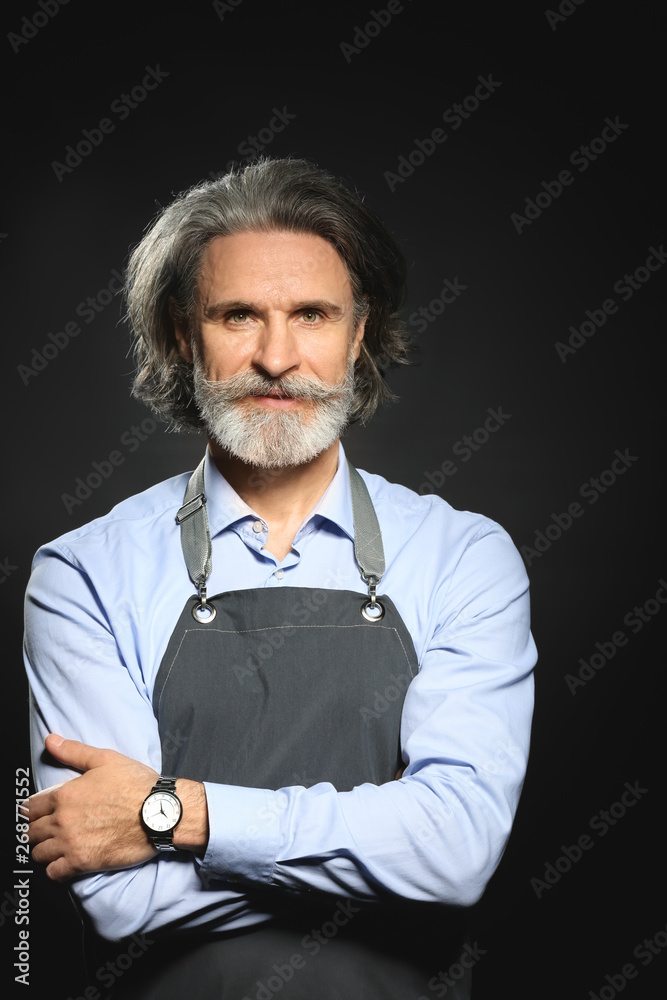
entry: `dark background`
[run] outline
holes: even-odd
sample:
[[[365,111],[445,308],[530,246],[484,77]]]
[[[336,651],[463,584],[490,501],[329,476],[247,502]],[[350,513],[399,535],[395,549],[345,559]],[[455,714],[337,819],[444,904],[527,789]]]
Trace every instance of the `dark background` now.
[[[84,4],[73,0],[47,19],[36,1],[5,3],[2,44],[8,141],[4,144],[5,197],[0,217],[3,294],[4,510],[0,577],[9,729],[2,772],[11,841],[5,849],[2,986],[14,987],[11,951],[19,929],[12,923],[12,780],[15,769],[28,766],[27,687],[21,661],[22,597],[38,545],[107,511],[116,501],[196,464],[204,442],[194,435],[168,435],[129,394],[132,366],[119,298],[105,305],[114,272],[160,206],[178,191],[243,159],[247,138],[268,128],[277,108],[295,116],[281,132],[264,136],[266,154],[306,156],[348,180],[383,218],[404,250],[408,262],[411,329],[423,326],[418,366],[390,375],[399,402],[345,437],[354,463],[420,491],[429,472],[434,490],[456,507],[485,512],[508,529],[530,565],[535,635],[539,650],[533,752],[512,841],[475,915],[473,937],[486,952],[474,970],[475,998],[653,998],[667,970],[667,954],[656,954],[647,966],[632,952],[645,938],[666,942],[662,791],[662,605],[654,599],[666,572],[659,448],[663,435],[663,350],[658,342],[665,269],[639,273],[638,287],[625,302],[616,282],[642,266],[664,238],[664,109],[659,17],[646,5],[563,2],[547,16],[543,3],[465,4],[408,1],[357,53],[342,48],[385,2],[318,4],[238,0],[217,12],[211,2]],[[50,884],[39,870],[31,877],[31,986],[16,995],[79,997],[85,982],[76,967],[78,925],[63,888]],[[619,309],[581,347],[561,359],[555,346],[612,297]],[[525,213],[526,204],[568,168],[574,180],[529,225],[515,226],[511,213]],[[115,128],[59,180],[52,164],[109,117]],[[582,173],[569,157],[601,134],[607,117],[628,126]],[[442,114],[473,93],[480,76],[500,84],[456,130]],[[628,641],[572,693],[566,681],[621,629]],[[125,462],[78,504],[65,503],[100,461],[119,449]],[[168,74],[124,119],[110,107],[155,67]],[[586,833],[594,845],[552,885],[539,887],[547,866]],[[457,443],[483,425],[490,407],[511,416],[465,462]],[[437,127],[449,136],[401,182],[386,179]],[[602,837],[594,817],[618,803],[627,782],[647,789]],[[606,489],[581,496],[580,488],[609,468],[618,450],[633,456],[628,468]],[[576,501],[584,513],[533,554],[536,536]],[[466,288],[435,317],[445,278]],[[79,314],[78,303],[97,298],[102,310],[89,323]],[[41,354],[73,320],[82,332]],[[641,627],[623,619],[649,601]],[[625,984],[617,977],[628,962],[638,971]],[[453,459],[457,472],[442,481],[442,464]],[[420,307],[433,321],[415,323]]]

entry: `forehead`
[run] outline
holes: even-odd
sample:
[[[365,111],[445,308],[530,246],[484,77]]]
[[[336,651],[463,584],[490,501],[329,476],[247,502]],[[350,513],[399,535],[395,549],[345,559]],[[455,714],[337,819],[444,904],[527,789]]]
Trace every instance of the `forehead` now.
[[[265,232],[244,232],[230,236],[217,237],[210,242],[205,252],[199,286],[205,300],[210,300],[212,295],[244,299],[266,296],[295,296],[300,300],[325,293],[346,299],[352,299],[352,288],[345,265],[335,248],[327,241],[317,235],[277,231]]]

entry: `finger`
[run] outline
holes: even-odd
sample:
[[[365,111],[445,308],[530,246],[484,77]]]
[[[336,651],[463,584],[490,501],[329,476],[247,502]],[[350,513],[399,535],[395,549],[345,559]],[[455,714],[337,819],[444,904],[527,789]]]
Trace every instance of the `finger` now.
[[[47,865],[46,872],[47,876],[53,881],[62,882],[67,881],[79,873],[74,869],[71,866],[63,856]]]
[[[53,812],[54,808],[53,798],[51,794],[62,785],[55,785],[34,794],[22,804],[23,815],[31,822]]]
[[[50,754],[58,760],[75,768],[82,771],[88,770],[103,763],[105,758],[109,751],[91,746],[75,740],[66,739],[54,732],[46,736],[45,745]]]
[[[53,836],[56,829],[51,819],[51,814],[38,820],[35,820],[30,823],[28,835],[28,842],[33,845],[40,844]]]
[[[32,851],[33,860],[39,864],[48,865],[54,862],[63,856],[63,851],[53,836],[50,836],[41,843],[35,845]]]

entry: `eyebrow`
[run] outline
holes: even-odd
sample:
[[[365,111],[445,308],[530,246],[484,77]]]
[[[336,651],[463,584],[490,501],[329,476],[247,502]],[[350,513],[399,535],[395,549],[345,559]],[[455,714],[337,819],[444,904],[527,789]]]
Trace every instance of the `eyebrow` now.
[[[223,318],[225,314],[236,312],[257,312],[261,311],[256,304],[239,300],[222,301],[204,306],[204,317],[210,320],[217,320]],[[323,312],[334,318],[340,318],[344,313],[343,307],[331,301],[322,299],[310,299],[295,303],[292,310],[298,312],[310,309]]]

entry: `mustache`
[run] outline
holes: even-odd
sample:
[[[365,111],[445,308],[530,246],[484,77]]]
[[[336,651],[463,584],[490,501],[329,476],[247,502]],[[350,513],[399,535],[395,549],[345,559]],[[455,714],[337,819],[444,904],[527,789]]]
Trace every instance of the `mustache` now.
[[[349,387],[352,380],[351,374],[347,373],[340,382],[332,385],[316,376],[308,377],[294,373],[276,379],[248,370],[219,381],[211,380],[199,376],[199,381],[203,388],[215,393],[219,399],[229,402],[237,401],[250,395],[265,395],[276,393],[286,397],[319,400],[334,398]]]

